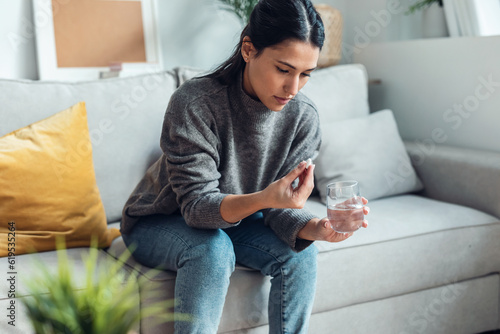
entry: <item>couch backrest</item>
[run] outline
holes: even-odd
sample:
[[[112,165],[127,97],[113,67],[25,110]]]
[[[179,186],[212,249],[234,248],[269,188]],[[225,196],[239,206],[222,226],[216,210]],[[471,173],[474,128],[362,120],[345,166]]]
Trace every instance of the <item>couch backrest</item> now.
[[[22,80],[0,80],[0,136],[50,116],[80,101],[86,102],[90,135],[92,139],[93,155],[97,182],[109,223],[120,220],[122,207],[133,189],[143,176],[148,166],[160,156],[159,139],[165,111],[171,95],[176,88],[177,78],[173,72],[162,72],[160,73],[76,83],[45,82]]]
[[[309,81],[301,91],[317,105],[321,123],[326,123],[353,118],[363,117],[369,115],[368,90],[368,79],[366,68],[361,64],[348,64],[329,67],[314,71]],[[173,70],[176,75],[179,85],[193,77],[201,74],[202,70],[189,67],[180,67]]]
[[[165,72],[128,77],[76,83],[48,82],[0,79],[0,136],[50,116],[81,101],[86,102],[90,134],[92,139],[93,155],[97,182],[106,212],[108,222],[112,223],[120,219],[123,206],[128,197],[147,169],[161,154],[159,141],[164,114],[171,95],[178,85],[192,77],[200,74],[202,70],[184,67]],[[321,122],[325,122],[365,116],[369,113],[366,72],[363,66],[355,64],[336,66],[316,71],[303,90],[315,103],[319,110]]]

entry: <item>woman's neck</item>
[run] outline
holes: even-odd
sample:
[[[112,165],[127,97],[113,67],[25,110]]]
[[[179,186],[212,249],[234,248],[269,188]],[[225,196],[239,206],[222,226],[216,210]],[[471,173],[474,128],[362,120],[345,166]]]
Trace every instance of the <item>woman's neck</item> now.
[[[260,101],[256,95],[251,84],[249,76],[249,68],[248,64],[247,64],[244,69],[242,77],[242,88],[243,90],[248,96],[257,101]]]

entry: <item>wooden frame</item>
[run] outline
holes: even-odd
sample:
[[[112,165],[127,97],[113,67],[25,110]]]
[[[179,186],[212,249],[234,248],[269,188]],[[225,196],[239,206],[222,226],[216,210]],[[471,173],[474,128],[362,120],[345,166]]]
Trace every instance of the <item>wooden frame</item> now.
[[[33,6],[36,37],[38,71],[40,80],[75,81],[99,79],[101,73],[109,70],[113,63],[123,63],[124,74],[131,74],[162,70],[155,0],[33,0]]]

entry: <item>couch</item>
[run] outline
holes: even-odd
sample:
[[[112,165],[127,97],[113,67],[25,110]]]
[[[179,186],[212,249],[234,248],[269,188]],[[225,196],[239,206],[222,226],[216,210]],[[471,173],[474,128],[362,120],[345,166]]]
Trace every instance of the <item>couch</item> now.
[[[369,117],[383,114],[394,125],[390,112],[370,113],[368,103],[367,74],[363,65],[353,64],[318,70],[303,90],[318,106],[326,147],[320,155],[336,158],[336,151],[348,158],[355,152],[359,160],[336,166],[343,171],[333,173],[328,167],[331,161],[316,161],[318,189],[307,202],[307,208],[321,217],[327,216],[321,186],[333,178],[352,177],[361,178],[361,193],[370,200],[369,228],[357,231],[348,241],[335,244],[314,242],[319,251],[317,291],[310,326],[310,333],[392,333],[399,334],[422,333],[476,333],[500,329],[500,154],[442,145],[432,141],[406,142],[383,126],[374,133],[370,126],[382,120]],[[159,138],[165,109],[172,93],[181,83],[197,74],[198,70],[183,67],[164,72],[95,81],[66,83],[0,79],[0,136],[49,116],[82,100],[86,103],[96,179],[109,226],[118,227],[123,204],[150,164],[160,155]],[[220,333],[267,333],[267,297],[271,281],[257,272],[238,265],[233,273],[219,330]],[[141,307],[173,296],[175,273],[146,268],[129,257],[123,270],[137,273],[137,292]],[[32,330],[21,306],[17,301],[16,327],[8,326],[5,314],[11,299],[8,295],[9,283],[2,277],[0,285],[1,333],[28,333]],[[16,298],[30,298],[23,289],[22,279],[32,275],[34,254],[17,255],[17,273],[21,281],[16,284]],[[99,265],[106,266],[126,251],[120,236],[108,247],[100,250]],[[140,322],[140,333],[173,333],[172,323],[152,325],[150,320]],[[89,251],[85,246],[68,250],[77,274],[85,271],[79,254]],[[353,152],[337,146],[355,133],[366,136],[362,145],[352,143]],[[57,268],[57,251],[48,251],[38,255],[51,271]],[[8,264],[5,257],[0,259],[0,268],[6,273]],[[368,141],[375,152],[356,151],[366,146]],[[6,224],[6,217],[0,217],[1,224]],[[376,136],[384,137],[380,143]]]

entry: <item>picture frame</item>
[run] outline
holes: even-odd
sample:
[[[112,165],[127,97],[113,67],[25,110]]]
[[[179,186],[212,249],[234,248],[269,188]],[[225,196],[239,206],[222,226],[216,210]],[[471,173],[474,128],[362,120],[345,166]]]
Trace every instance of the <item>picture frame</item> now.
[[[158,29],[157,6],[155,0],[33,0],[33,15],[36,38],[36,49],[39,80],[72,81],[94,80],[105,77],[118,76],[108,74],[118,72],[120,76],[124,76],[158,71],[162,71],[162,60]],[[92,32],[85,27],[94,28],[100,24],[104,27],[101,33]],[[133,39],[124,34],[135,27],[135,35]],[[116,38],[110,31],[121,32],[123,39]],[[89,20],[96,20],[98,24],[81,25],[85,22]],[[75,37],[68,37],[69,31],[75,31]],[[126,12],[128,17],[122,17],[121,12]],[[110,49],[110,44],[119,46]],[[75,22],[80,22],[79,28]],[[119,43],[129,43],[126,46]],[[108,13],[115,14],[108,17]]]

